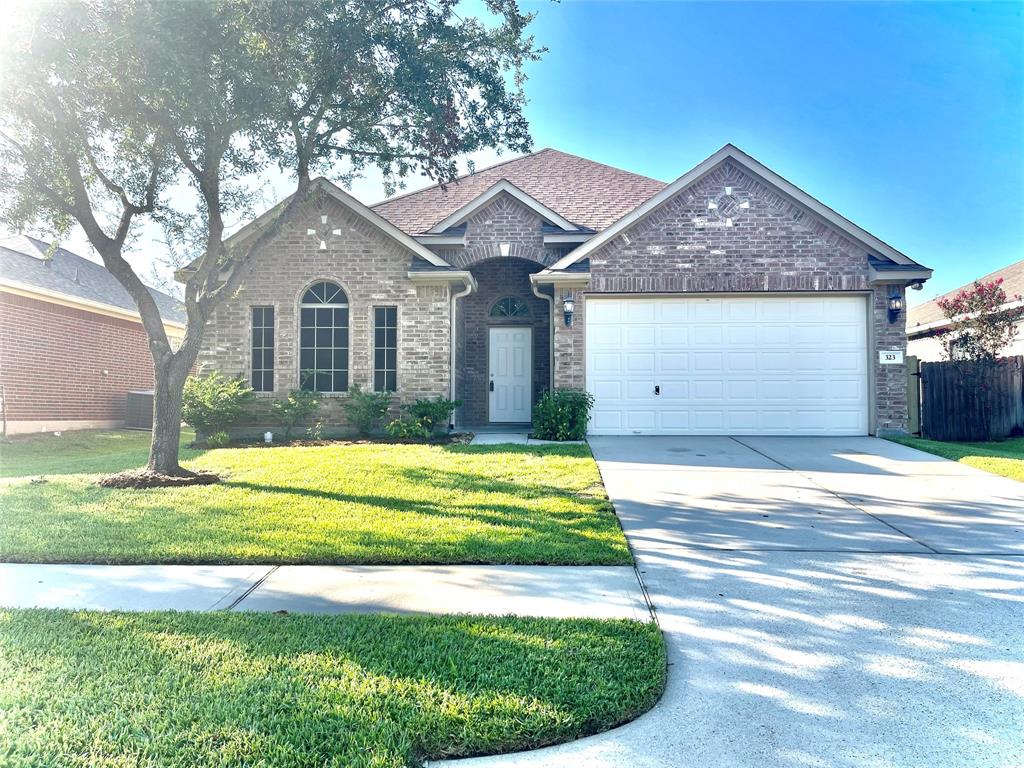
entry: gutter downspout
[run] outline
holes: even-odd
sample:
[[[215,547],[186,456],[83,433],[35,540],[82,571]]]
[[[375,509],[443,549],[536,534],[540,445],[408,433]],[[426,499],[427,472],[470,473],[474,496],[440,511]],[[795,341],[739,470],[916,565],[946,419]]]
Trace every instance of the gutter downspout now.
[[[547,301],[549,305],[549,390],[553,392],[555,352],[555,326],[554,303],[554,295],[549,295],[539,292],[537,283],[533,279],[534,275],[530,275],[530,279],[531,289],[534,295]]]
[[[457,300],[471,294],[476,286],[471,276],[463,280],[464,289],[451,295],[450,304],[450,400],[456,400],[456,360],[457,338],[456,305]],[[454,419],[448,426],[450,431],[455,431]]]

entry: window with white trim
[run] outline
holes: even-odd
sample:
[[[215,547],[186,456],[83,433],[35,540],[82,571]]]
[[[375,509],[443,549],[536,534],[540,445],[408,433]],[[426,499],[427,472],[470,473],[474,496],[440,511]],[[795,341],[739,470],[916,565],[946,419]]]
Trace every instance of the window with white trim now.
[[[259,392],[274,392],[275,344],[275,312],[274,307],[251,307],[251,384],[254,391]]]
[[[331,393],[348,391],[349,335],[349,310],[347,297],[340,285],[327,281],[314,283],[303,295],[300,306],[299,382],[302,390]]]
[[[393,392],[397,390],[397,307],[391,306],[374,307],[374,389],[378,392]]]

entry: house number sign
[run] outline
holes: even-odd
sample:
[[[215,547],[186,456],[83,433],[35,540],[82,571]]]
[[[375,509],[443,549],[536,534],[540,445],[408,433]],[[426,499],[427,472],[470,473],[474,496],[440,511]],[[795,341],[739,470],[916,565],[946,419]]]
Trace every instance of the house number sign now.
[[[904,360],[904,352],[897,350],[879,350],[879,364],[903,364]]]

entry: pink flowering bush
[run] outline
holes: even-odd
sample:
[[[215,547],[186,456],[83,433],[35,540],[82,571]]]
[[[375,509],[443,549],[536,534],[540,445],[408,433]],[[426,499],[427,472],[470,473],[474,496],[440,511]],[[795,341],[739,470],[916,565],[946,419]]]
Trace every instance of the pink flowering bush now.
[[[946,359],[961,361],[994,362],[998,357],[1000,352],[1013,342],[1018,332],[1017,322],[1024,316],[1024,307],[1003,308],[1007,303],[1021,300],[1020,294],[1009,298],[1002,286],[1003,280],[1000,278],[986,283],[975,281],[971,288],[962,290],[953,296],[939,299],[936,303],[950,322],[949,326],[939,334]]]

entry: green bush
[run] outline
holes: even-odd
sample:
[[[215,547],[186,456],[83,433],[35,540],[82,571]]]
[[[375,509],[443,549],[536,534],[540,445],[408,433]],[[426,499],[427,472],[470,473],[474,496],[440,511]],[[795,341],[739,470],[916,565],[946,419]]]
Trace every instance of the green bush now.
[[[431,434],[430,430],[423,422],[416,420],[401,419],[399,420],[394,420],[387,425],[385,429],[392,438],[410,440],[425,440],[429,438]]]
[[[182,419],[199,433],[206,436],[225,431],[243,416],[254,397],[253,390],[243,378],[227,378],[217,371],[205,377],[189,377],[186,381],[183,390]]]
[[[229,446],[231,442],[231,439],[228,433],[224,431],[218,431],[208,436],[206,441],[208,446],[211,448],[224,448]]]
[[[419,399],[410,404],[403,406],[403,410],[415,421],[421,424],[431,433],[437,434],[443,432],[448,426],[452,412],[462,404],[460,400],[451,401],[438,396],[434,399]]]
[[[365,436],[381,429],[388,412],[392,398],[392,392],[364,392],[357,383],[350,386],[348,398],[344,404],[344,408],[350,424],[355,427],[359,434]]]
[[[282,426],[284,439],[288,440],[297,426],[315,413],[320,403],[318,393],[304,390],[292,390],[286,398],[273,401],[272,412],[274,417]]]
[[[593,405],[593,396],[586,391],[573,389],[560,389],[544,393],[535,406],[533,417],[533,434],[538,439],[562,441],[585,439],[590,411]]]

